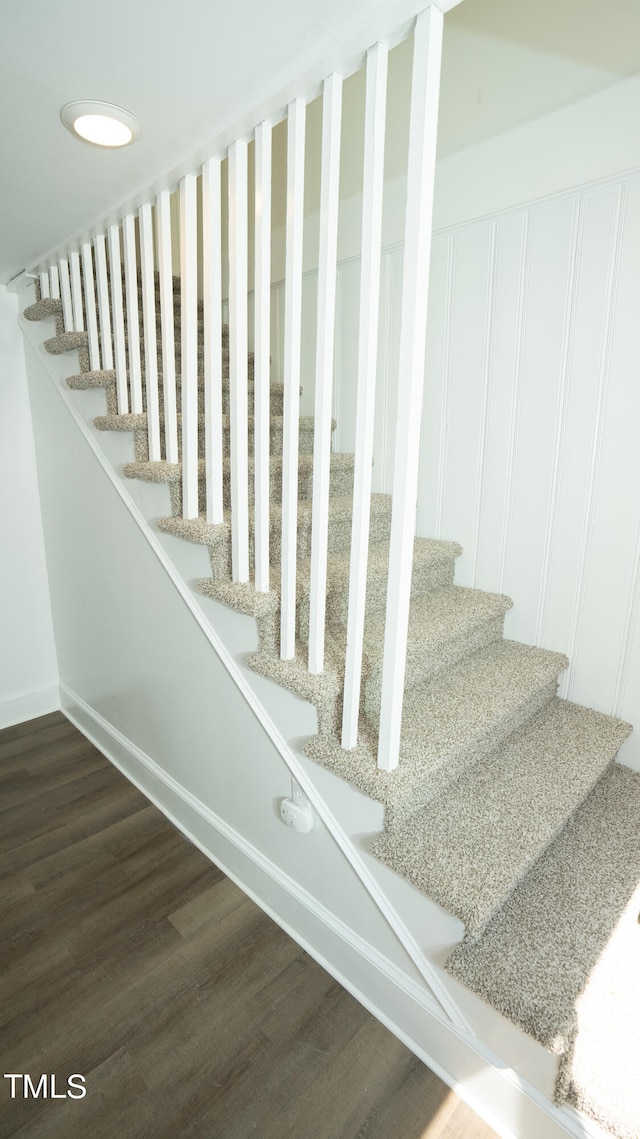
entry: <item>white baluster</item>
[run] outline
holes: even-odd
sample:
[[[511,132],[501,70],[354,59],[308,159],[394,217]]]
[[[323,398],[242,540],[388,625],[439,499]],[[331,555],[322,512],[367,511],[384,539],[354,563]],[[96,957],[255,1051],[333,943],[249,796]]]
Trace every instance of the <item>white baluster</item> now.
[[[157,336],[155,294],[152,208],[150,203],[146,203],[139,209],[139,224],[142,294],[145,366],[145,388],[147,413],[149,461],[161,461],[158,385],[157,350]]]
[[[362,242],[354,484],[347,634],[342,731],[342,745],[346,750],[355,747],[357,742],[365,616],[374,430],[374,419],[378,340],[385,126],[388,49],[378,42],[367,54],[363,185]]]
[[[313,673],[323,672],[324,661],[331,451],[331,421],[334,356],[340,152],[342,97],[342,77],[334,73],[324,81],[321,181],[315,389],[313,491],[309,635],[309,670]]]
[[[183,518],[189,519],[198,517],[199,510],[198,493],[198,386],[197,315],[197,221],[196,174],[188,174],[180,181],[180,240],[181,262],[181,402],[182,424],[182,478]]]
[[[386,771],[397,767],[399,756],[417,499],[422,401],[423,396],[428,295],[443,17],[438,9],[430,7],[418,16],[415,29],[412,82],[400,343],[393,495],[378,757],[378,766]]]
[[[247,187],[247,144],[245,140],[236,140],[228,149],[229,245],[229,358],[231,494],[232,522],[232,575],[235,582],[249,581],[248,502],[248,372],[247,365],[248,343],[247,300],[247,226],[248,222]]]
[[[122,270],[120,240],[120,230],[118,225],[114,224],[109,227],[108,233],[112,311],[114,335],[117,405],[119,414],[127,414],[129,410],[124,320],[122,289]]]
[[[94,244],[100,329],[100,338],[102,365],[105,370],[112,370],[114,366],[111,329],[111,322],[107,268],[105,238],[103,234],[98,234],[94,239]]]
[[[162,191],[156,199],[156,239],[160,292],[160,309],[165,430],[165,454],[167,462],[174,463],[179,462],[178,445],[176,384],[174,325],[175,318],[174,309],[171,235],[170,196],[168,191]]]
[[[58,262],[58,266],[63,309],[63,313],[64,327],[66,332],[73,331],[73,315],[68,262],[66,258],[59,258]]]
[[[135,415],[143,412],[139,318],[137,263],[135,229],[135,217],[130,213],[123,219],[123,232],[126,304],[127,316],[127,331],[131,401],[131,410]]]
[[[291,659],[295,656],[296,578],[298,501],[298,463],[302,274],[304,183],[304,164],[306,109],[304,99],[299,97],[289,105],[287,120],[287,211],[285,269],[284,376],[283,468],[282,507],[281,601],[281,659]]]
[[[73,321],[74,331],[84,331],[84,326],[83,302],[82,293],[82,285],[80,267],[80,259],[78,251],[74,250],[70,254],[69,260],[70,268]]]
[[[47,272],[43,272],[39,274],[40,292],[40,299],[50,299],[50,289],[49,276]]]
[[[270,498],[269,473],[270,451],[270,331],[271,309],[271,188],[272,150],[272,126],[265,120],[255,130],[255,243],[254,332],[254,466],[255,488],[254,494],[255,510],[255,584],[258,591],[265,592],[269,591],[269,520]]]
[[[221,272],[221,164],[219,158],[211,158],[202,166],[203,283],[205,420],[206,509],[207,523],[218,524],[223,523],[223,432],[222,409],[222,295]]]
[[[50,294],[52,299],[60,299],[60,285],[59,272],[57,264],[52,264],[49,269],[50,287]]]
[[[85,300],[85,307],[87,322],[88,340],[90,367],[92,371],[100,370],[100,357],[97,316],[93,262],[93,256],[92,245],[86,241],[82,246],[83,281]]]

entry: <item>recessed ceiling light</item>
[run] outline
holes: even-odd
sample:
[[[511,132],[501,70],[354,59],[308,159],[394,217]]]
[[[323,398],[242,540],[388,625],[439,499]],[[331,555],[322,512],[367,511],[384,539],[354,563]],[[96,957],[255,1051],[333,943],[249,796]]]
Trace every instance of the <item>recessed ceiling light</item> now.
[[[142,125],[136,117],[124,109],[112,104],[93,101],[75,101],[67,104],[61,109],[61,119],[66,128],[79,139],[92,145],[109,148],[117,148],[128,145],[141,136]]]

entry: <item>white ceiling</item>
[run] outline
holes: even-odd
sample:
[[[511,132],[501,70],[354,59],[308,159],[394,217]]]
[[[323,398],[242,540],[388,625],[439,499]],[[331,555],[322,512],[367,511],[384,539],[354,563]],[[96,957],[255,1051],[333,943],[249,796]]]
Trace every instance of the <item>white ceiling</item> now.
[[[404,19],[412,0],[271,0],[267,5],[250,0],[224,4],[208,0],[30,0],[3,5],[0,51],[0,279],[4,282],[163,171],[169,170],[215,135],[217,124],[228,125],[278,89],[285,91],[290,78],[324,53],[329,60],[334,43],[366,21],[375,32],[391,11]],[[446,16],[439,152],[447,154],[592,93],[640,69],[640,0],[584,0],[466,0]],[[141,119],[144,129],[142,139],[126,151],[100,151],[77,142],[59,122],[60,107],[73,99],[99,99],[125,106]]]

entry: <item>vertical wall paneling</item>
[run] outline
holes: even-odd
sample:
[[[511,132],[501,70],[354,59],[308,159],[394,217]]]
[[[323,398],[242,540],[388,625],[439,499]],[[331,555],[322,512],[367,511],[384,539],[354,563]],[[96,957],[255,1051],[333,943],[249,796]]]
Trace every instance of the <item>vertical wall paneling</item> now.
[[[140,253],[143,315],[144,345],[144,379],[147,409],[149,461],[161,461],[161,455],[158,383],[156,306],[154,270],[154,251],[152,207],[150,203],[146,203],[140,208],[139,215]]]
[[[298,457],[302,279],[305,129],[306,106],[303,98],[298,98],[288,107],[287,126],[287,210],[285,266],[284,361],[284,398],[281,577],[281,655],[283,659],[292,659],[295,653],[296,577],[298,495]]]
[[[362,224],[362,261],[360,279],[360,301],[357,386],[356,431],[352,528],[342,736],[342,748],[353,749],[357,742],[366,595],[374,434],[380,295],[383,185],[388,52],[386,46],[378,43],[368,51],[366,70],[365,123]]]
[[[198,338],[197,257],[197,181],[195,173],[181,178],[179,200],[180,214],[181,318],[181,404],[182,426],[182,512],[185,519],[198,518],[199,506],[198,421]]]
[[[553,461],[544,546],[542,575],[539,593],[535,644],[544,644],[545,626],[557,524],[557,512],[561,470],[565,459],[566,424],[569,387],[572,367],[577,305],[577,294],[584,223],[584,202],[581,197],[574,202],[569,263],[569,271],[564,314],[563,333],[555,417],[555,435]]]
[[[492,357],[495,315],[495,288],[498,236],[496,220],[490,225],[489,248],[487,266],[486,299],[481,406],[479,423],[480,431],[476,480],[477,496],[473,543],[473,557],[472,580],[474,588],[477,586],[484,499],[488,425],[489,398],[492,373]]]
[[[607,272],[602,349],[598,356],[598,396],[602,369],[606,372],[602,401],[595,400],[596,418],[602,419],[598,447],[590,449],[597,468],[593,488],[589,479],[588,489],[592,498],[588,518],[589,533],[586,548],[586,571],[580,579],[582,603],[571,678],[571,694],[608,713],[619,701],[621,712],[639,728],[640,711],[637,707],[639,646],[633,619],[637,555],[636,543],[640,505],[640,449],[638,445],[638,425],[640,421],[640,330],[638,323],[640,212],[640,181],[626,182],[615,199],[610,255],[616,262],[611,300],[610,276]],[[620,195],[622,218],[617,217]],[[633,678],[630,688],[626,678]]]
[[[386,771],[398,766],[409,615],[413,543],[415,534],[422,396],[424,384],[425,347],[432,220],[443,18],[440,10],[430,7],[417,17],[414,40],[406,211],[397,429],[394,468],[393,506],[390,548],[378,758],[378,765]]]
[[[639,517],[633,557],[633,570],[631,583],[627,596],[626,609],[623,624],[623,637],[622,650],[619,655],[613,694],[612,709],[612,714],[616,716],[624,716],[624,702],[628,686],[632,653],[634,644],[638,631],[638,615],[640,608],[640,514]]]
[[[90,369],[95,371],[100,369],[100,358],[96,303],[95,290],[92,246],[88,241],[82,244],[82,258],[85,307],[87,326]]]
[[[156,244],[159,282],[161,335],[165,457],[167,462],[175,464],[179,460],[176,388],[174,296],[173,287],[172,245],[170,195],[166,189],[157,196],[155,213],[156,227]]]
[[[50,288],[51,299],[60,299],[60,281],[58,265],[56,264],[52,264],[49,269]]]
[[[80,263],[80,256],[78,250],[72,250],[69,259],[70,269],[72,298],[73,320],[74,331],[84,331],[84,320],[82,286]]]
[[[272,166],[272,128],[270,123],[264,121],[255,130],[255,242],[254,333],[254,469],[255,486],[254,499],[255,583],[257,591],[266,592],[269,588],[269,498],[270,410],[271,255],[271,188]]]
[[[134,215],[130,214],[123,219],[123,235],[125,290],[127,317],[128,356],[131,402],[131,409],[134,414],[141,414],[143,410],[141,364],[137,258]]]
[[[106,252],[106,242],[104,234],[97,234],[94,239],[94,246],[100,330],[100,342],[102,365],[105,370],[112,370],[114,366],[112,339],[111,317]]]
[[[435,536],[441,539],[443,532],[443,506],[447,472],[447,460],[448,452],[446,444],[450,411],[451,364],[452,312],[452,299],[455,286],[455,235],[449,234],[447,240],[446,291],[445,327],[443,369],[443,385],[440,421],[440,440],[437,491],[437,509],[435,529]]]
[[[120,242],[120,230],[118,225],[109,225],[108,236],[110,268],[111,299],[113,322],[115,357],[116,387],[119,414],[127,414],[129,410],[124,318],[122,288],[122,266]]]
[[[64,329],[68,332],[73,331],[73,313],[68,260],[65,258],[59,258],[58,263],[60,286],[63,310]]]
[[[334,359],[340,148],[342,105],[342,76],[333,73],[323,83],[323,109],[317,330],[316,353],[312,515],[309,646],[309,671],[320,674],[324,667],[324,655],[331,451],[332,390]]]
[[[230,395],[230,455],[232,530],[232,572],[234,581],[246,583],[249,579],[248,498],[248,316],[247,310],[248,274],[248,195],[247,176],[248,160],[246,140],[237,140],[228,149],[229,254],[229,373]]]
[[[39,274],[40,294],[41,299],[50,299],[50,287],[49,276],[47,272],[43,272]]]
[[[506,472],[507,489],[501,547],[499,585],[500,592],[504,592],[509,549],[514,501],[514,491],[518,452],[518,437],[520,426],[520,397],[522,380],[530,265],[531,235],[531,220],[529,212],[524,212],[522,220],[522,227],[516,325],[515,362],[509,432],[509,445]]]
[[[626,201],[626,184],[621,184],[618,191],[615,222],[613,231],[607,280],[607,289],[605,305],[605,316],[598,368],[598,388],[596,400],[596,412],[592,439],[589,481],[586,491],[579,561],[579,573],[572,616],[569,649],[570,661],[575,657],[580,634],[584,606],[587,571],[593,536],[595,507],[599,476],[604,426],[604,418],[610,373],[609,368],[610,364],[614,315],[621,257]],[[566,691],[568,697],[572,699],[575,682],[575,672],[569,675]]]
[[[223,494],[222,346],[221,213],[221,163],[218,157],[207,160],[202,167],[203,290],[204,352],[206,520],[211,524],[221,524],[224,519]]]

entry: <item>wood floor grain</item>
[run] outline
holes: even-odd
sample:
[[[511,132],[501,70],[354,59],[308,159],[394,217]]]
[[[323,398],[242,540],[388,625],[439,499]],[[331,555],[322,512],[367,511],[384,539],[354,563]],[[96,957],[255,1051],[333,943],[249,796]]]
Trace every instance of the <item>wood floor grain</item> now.
[[[68,723],[60,712],[0,732],[0,1048],[4,1073],[29,1074],[35,1086],[43,1073],[55,1074],[57,1095],[65,1094],[70,1074],[85,1076],[87,1093],[83,1099],[24,1097],[22,1081],[0,1080],[0,1136],[40,1139],[276,1139],[489,1139],[495,1134],[271,920],[195,848]]]

